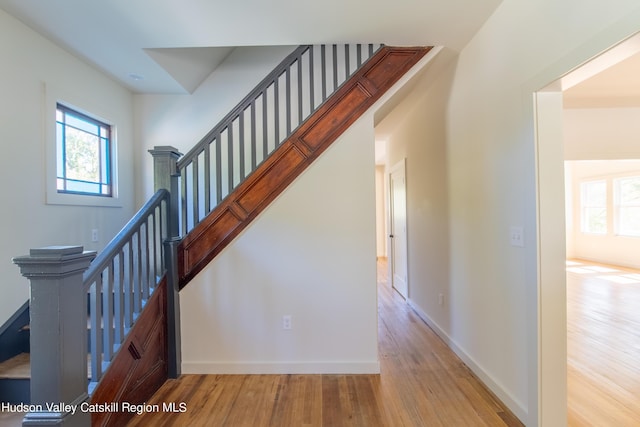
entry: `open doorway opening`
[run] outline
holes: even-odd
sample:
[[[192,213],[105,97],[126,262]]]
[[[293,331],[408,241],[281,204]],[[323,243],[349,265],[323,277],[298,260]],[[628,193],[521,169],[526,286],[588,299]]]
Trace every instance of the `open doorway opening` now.
[[[629,202],[635,206],[634,176],[640,177],[640,170],[632,159],[640,159],[640,127],[637,119],[640,115],[640,45],[640,36],[634,36],[608,50],[536,94],[536,105],[539,166],[540,247],[541,353],[542,365],[552,366],[557,376],[566,366],[568,425],[635,425],[640,423],[640,406],[634,397],[640,389],[640,337],[626,326],[640,320],[627,314],[640,312],[640,297],[631,297],[621,288],[640,277],[620,266],[635,267],[640,241],[630,221],[640,221],[640,209],[627,209]],[[553,385],[543,374],[540,389],[543,402]],[[566,244],[551,247],[552,233],[564,235]],[[566,330],[552,332],[551,327],[566,322]],[[635,310],[628,310],[630,301],[635,301]]]
[[[640,324],[640,231],[640,128],[640,53],[635,53],[563,92],[563,133],[565,168],[567,279],[567,393],[568,424],[572,426],[593,425],[640,425],[640,403],[636,397],[640,388],[640,336],[637,332]]]

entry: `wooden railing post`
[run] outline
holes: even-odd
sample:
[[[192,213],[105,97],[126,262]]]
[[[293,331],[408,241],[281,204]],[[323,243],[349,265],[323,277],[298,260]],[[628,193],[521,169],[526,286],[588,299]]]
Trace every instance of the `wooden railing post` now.
[[[30,280],[31,296],[30,300],[31,404],[36,411],[28,412],[23,421],[23,426],[85,426],[90,424],[90,414],[82,411],[80,405],[88,399],[87,388],[88,383],[87,368],[87,297],[83,287],[83,274],[96,255],[96,252],[84,252],[81,246],[55,246],[31,250],[30,255],[13,258],[13,262],[20,267],[22,275]]]
[[[168,230],[169,232],[168,237],[172,238],[176,238],[181,237],[179,226],[180,221],[179,214],[180,209],[179,188],[179,184],[180,174],[176,173],[171,176],[171,185],[169,191],[170,191],[169,212],[168,216],[169,220]]]
[[[168,355],[168,378],[178,378],[181,373],[181,344],[180,321],[179,282],[177,267],[177,250],[181,239],[174,237],[164,241],[165,251],[165,263],[167,266],[166,278],[167,276],[167,333]]]

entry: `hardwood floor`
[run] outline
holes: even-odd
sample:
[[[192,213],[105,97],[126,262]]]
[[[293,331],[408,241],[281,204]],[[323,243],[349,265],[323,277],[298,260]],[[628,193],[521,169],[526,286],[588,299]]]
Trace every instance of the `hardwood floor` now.
[[[368,427],[411,426],[523,426],[520,422],[487,390],[458,358],[408,306],[405,302],[386,282],[386,267],[379,262],[379,345],[381,364],[381,375],[183,375],[179,380],[169,380],[148,403],[162,406],[163,402],[186,402],[186,411],[182,413],[149,413],[135,417],[128,426],[297,426],[364,426]]]
[[[4,362],[0,363],[0,379],[7,378],[7,379],[30,378],[30,358],[28,353],[22,353]]]
[[[568,404],[568,420],[570,426],[627,427],[640,426],[640,271],[576,260],[570,260],[567,267]]]

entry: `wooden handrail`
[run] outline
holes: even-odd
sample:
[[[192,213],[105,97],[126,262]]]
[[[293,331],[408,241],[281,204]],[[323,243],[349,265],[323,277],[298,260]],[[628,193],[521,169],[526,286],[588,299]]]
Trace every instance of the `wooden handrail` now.
[[[83,276],[85,291],[91,285],[109,264],[120,252],[126,244],[148,219],[152,212],[156,210],[162,203],[169,203],[169,192],[164,189],[160,189],[146,202],[134,216],[110,242],[105,247],[91,264],[89,268]]]
[[[246,96],[210,131],[178,161],[177,166],[178,170],[182,169],[187,165],[192,162],[195,157],[204,151],[204,147],[212,141],[214,137],[223,130],[263,92],[266,87],[267,87],[293,63],[304,53],[309,49],[310,45],[301,45],[292,52],[277,66]]]
[[[431,48],[393,48],[383,47],[364,65],[278,147],[269,157],[208,215],[183,238],[178,249],[178,272],[181,289],[223,249],[298,176],[407,71],[421,59]]]
[[[310,116],[316,111],[379,49],[381,45],[369,45],[364,50],[362,45],[347,45],[315,46],[303,45],[294,50],[268,75],[193,148],[175,164],[180,178],[180,234],[185,235],[197,225],[215,206],[219,204],[243,181]]]

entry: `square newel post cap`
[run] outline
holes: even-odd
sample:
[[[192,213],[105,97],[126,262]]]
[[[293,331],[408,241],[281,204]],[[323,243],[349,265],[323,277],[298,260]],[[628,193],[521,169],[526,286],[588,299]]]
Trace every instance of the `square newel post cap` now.
[[[46,247],[30,249],[30,254],[13,258],[13,263],[19,266],[22,274],[26,277],[41,277],[65,275],[81,272],[87,269],[92,260],[96,257],[96,251],[84,251],[82,246],[50,246]]]
[[[172,146],[154,146],[153,149],[149,149],[148,151],[152,156],[157,157],[168,156],[178,158],[183,155],[178,149]]]

